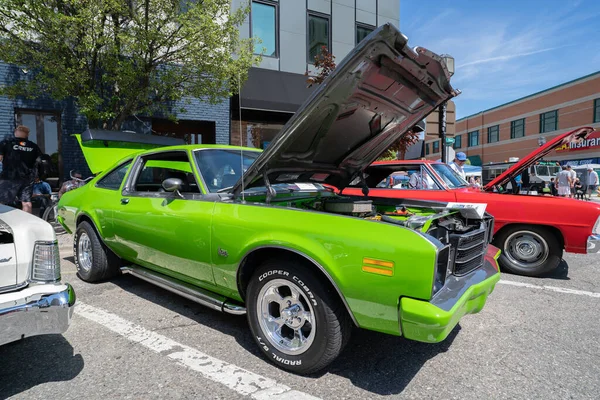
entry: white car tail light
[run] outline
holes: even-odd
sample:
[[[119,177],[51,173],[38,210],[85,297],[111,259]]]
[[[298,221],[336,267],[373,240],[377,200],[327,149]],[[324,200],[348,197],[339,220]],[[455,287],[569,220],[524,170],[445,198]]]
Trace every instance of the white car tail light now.
[[[60,280],[60,257],[58,244],[55,240],[54,242],[36,242],[34,249],[31,280],[33,281],[48,282],[52,282]]]

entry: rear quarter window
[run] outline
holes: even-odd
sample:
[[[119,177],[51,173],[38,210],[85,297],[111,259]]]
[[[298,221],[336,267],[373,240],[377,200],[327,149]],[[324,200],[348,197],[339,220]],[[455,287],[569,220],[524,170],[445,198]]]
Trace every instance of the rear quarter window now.
[[[131,164],[131,159],[125,163],[117,167],[102,178],[97,182],[96,187],[112,190],[119,190],[124,179]]]

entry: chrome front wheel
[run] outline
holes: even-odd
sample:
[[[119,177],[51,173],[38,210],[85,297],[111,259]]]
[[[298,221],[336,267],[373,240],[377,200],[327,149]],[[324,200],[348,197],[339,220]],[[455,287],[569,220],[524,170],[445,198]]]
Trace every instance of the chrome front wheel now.
[[[83,271],[87,272],[91,271],[93,263],[93,257],[92,244],[90,239],[87,233],[82,232],[79,238],[77,246],[77,250],[79,263],[80,267]]]
[[[270,344],[283,353],[290,355],[299,355],[309,349],[315,338],[316,328],[316,322],[313,309],[308,299],[300,287],[293,283],[282,279],[273,279],[263,286],[259,293],[256,308],[260,326],[265,333]]]

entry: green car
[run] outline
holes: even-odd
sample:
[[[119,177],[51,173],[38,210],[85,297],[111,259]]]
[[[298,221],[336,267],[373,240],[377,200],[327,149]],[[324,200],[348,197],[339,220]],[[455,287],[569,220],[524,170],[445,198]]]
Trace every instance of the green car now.
[[[349,339],[353,326],[430,343],[443,341],[464,315],[480,312],[499,279],[498,250],[489,244],[494,220],[481,206],[370,197],[365,184],[362,197],[338,196],[335,190],[364,182],[364,169],[443,102],[456,95],[441,57],[425,49],[407,47],[407,38],[390,25],[383,25],[361,42],[302,106],[263,153],[257,149],[212,145],[173,145],[171,138],[121,132],[89,131],[77,136],[91,171],[97,176],[84,186],[64,194],[58,205],[59,221],[74,237],[74,255],[79,277],[88,282],[100,281],[126,272],[221,312],[246,315],[253,337],[265,356],[279,367],[304,375],[321,370],[337,357]]]

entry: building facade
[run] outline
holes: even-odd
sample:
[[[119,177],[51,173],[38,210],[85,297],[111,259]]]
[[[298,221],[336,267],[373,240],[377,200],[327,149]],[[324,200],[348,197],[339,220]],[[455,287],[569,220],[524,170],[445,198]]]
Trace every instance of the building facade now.
[[[504,162],[513,157],[521,158],[556,136],[582,126],[590,126],[600,130],[600,71],[589,75],[469,116],[456,121],[456,128],[454,150],[465,152],[473,165],[480,165],[492,162]],[[558,149],[549,154],[546,159],[575,165],[600,162],[600,132],[592,133],[589,140],[575,147]],[[439,138],[426,141],[426,158],[439,159],[441,145]]]
[[[12,98],[0,95],[0,140],[12,135],[17,125],[24,125],[30,128],[30,139],[38,144],[43,152],[51,156],[56,172],[46,180],[55,188],[63,181],[69,179],[70,170],[78,170],[85,176],[89,176],[90,172],[77,142],[72,135],[83,132],[87,127],[87,119],[79,113],[74,100],[56,101],[47,97],[34,99]],[[132,118],[124,124],[123,129],[152,134],[164,134],[182,138],[191,143],[229,144],[230,113],[229,98],[214,106],[199,99],[190,99],[175,104],[173,110],[185,109],[187,111],[176,114],[180,121],[175,123],[161,116]],[[25,72],[16,66],[0,62],[0,85],[9,85],[22,78]]]
[[[386,23],[399,27],[399,0],[252,0],[250,16],[240,30],[240,35],[245,38],[258,37],[263,42],[256,46],[255,52],[263,54],[261,65],[250,70],[248,78],[239,95],[231,99],[231,144],[265,148],[315,88],[308,88],[306,73],[314,73],[314,57],[320,53],[323,45],[333,54],[337,65],[354,48],[356,44],[377,27]],[[234,8],[247,4],[248,0],[233,0]]]

